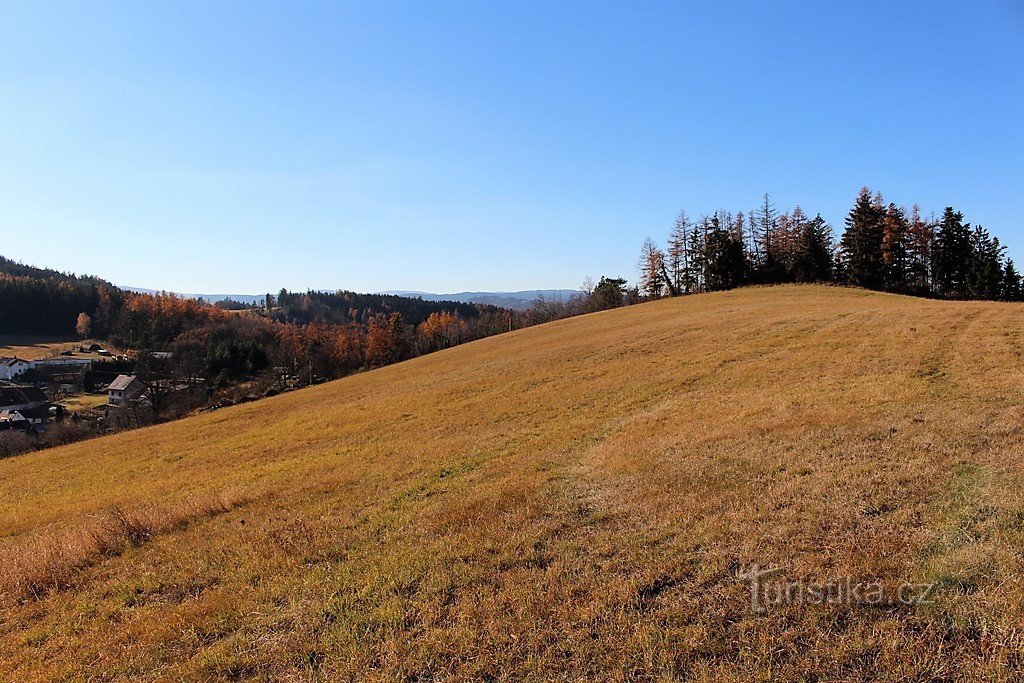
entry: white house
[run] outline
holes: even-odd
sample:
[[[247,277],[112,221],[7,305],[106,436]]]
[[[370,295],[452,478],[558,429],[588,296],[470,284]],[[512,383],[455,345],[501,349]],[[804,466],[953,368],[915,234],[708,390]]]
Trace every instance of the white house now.
[[[14,379],[22,374],[31,368],[32,364],[28,361],[23,360],[16,357],[4,357],[0,359],[0,380],[5,380],[9,381]]]
[[[145,384],[134,375],[125,375],[121,374],[107,387],[108,399],[108,405],[113,406],[122,406],[141,396],[146,390]]]

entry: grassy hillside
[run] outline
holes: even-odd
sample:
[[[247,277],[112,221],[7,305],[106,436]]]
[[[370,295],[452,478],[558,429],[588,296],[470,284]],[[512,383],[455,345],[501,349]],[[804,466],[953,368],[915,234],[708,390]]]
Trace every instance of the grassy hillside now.
[[[20,335],[0,335],[0,357],[13,356],[27,360],[35,360],[58,355],[61,351],[78,346],[82,342],[61,337],[47,337]]]
[[[0,462],[0,679],[295,679],[466,680],[470,679],[949,680],[1009,677],[1021,663],[1024,437],[1023,308],[1011,304],[935,302],[860,291],[782,286],[666,300],[518,331],[299,392],[194,418]],[[933,605],[778,605],[756,615],[741,573],[752,564],[781,568],[791,581],[937,582]]]

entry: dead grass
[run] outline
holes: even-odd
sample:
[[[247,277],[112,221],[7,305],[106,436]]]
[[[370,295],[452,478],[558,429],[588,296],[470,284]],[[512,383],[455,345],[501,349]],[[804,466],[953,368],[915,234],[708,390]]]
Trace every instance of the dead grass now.
[[[106,394],[82,394],[65,398],[61,402],[70,413],[86,413],[91,411],[96,408],[106,405],[108,398]]]
[[[84,341],[80,339],[68,339],[64,337],[20,335],[0,335],[0,356],[15,356],[25,360],[37,360],[59,356],[62,351],[71,350],[77,351],[72,358],[86,358],[96,360],[103,360],[104,356],[94,353],[78,353],[77,348],[84,343],[98,343],[115,355],[122,352],[102,340],[89,339]]]
[[[248,498],[240,492],[232,491],[213,496],[184,498],[170,507],[152,505],[129,509],[116,508],[89,517],[69,529],[41,533],[0,546],[0,601],[39,599],[54,591],[73,587],[75,577],[85,568],[103,559],[119,556],[128,549],[140,547],[158,535],[174,532],[199,519],[224,513],[244,503]]]
[[[188,495],[204,501],[227,489],[268,492],[239,508],[168,525],[139,546],[130,543],[137,521],[113,522],[113,556],[96,545],[59,586],[0,607],[0,678],[12,680],[422,680],[963,681],[1020,679],[1024,591],[1024,369],[1020,305],[931,301],[818,286],[745,290],[653,303],[514,332],[305,390],[176,422],[0,461],[0,545],[27,549],[38,537],[85,539],[78,526],[112,510],[171,510]],[[783,568],[786,580],[924,581],[939,584],[931,606],[785,605],[756,615],[740,573],[753,564]]]
[[[34,360],[59,354],[60,351],[78,344],[74,340],[70,340],[64,337],[21,335],[0,335],[0,356],[15,356],[27,360]]]

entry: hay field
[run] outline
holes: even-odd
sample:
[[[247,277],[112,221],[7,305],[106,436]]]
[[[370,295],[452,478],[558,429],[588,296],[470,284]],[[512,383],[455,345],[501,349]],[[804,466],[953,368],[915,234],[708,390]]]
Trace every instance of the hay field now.
[[[37,360],[56,357],[64,351],[75,351],[74,358],[82,358],[96,360],[103,360],[105,356],[95,353],[81,353],[76,350],[82,343],[98,343],[111,352],[116,354],[121,352],[104,341],[91,339],[84,341],[80,339],[68,339],[60,337],[32,336],[20,335],[0,335],[0,357],[13,356],[26,360]]]
[[[797,286],[748,289],[656,302],[517,331],[309,389],[189,419],[0,461],[0,679],[7,680],[806,680],[1012,680],[1019,675],[1024,617],[1024,371],[1022,367],[1024,308],[1013,304],[929,301],[854,290]],[[888,592],[904,582],[934,585],[926,605],[781,602],[755,612],[745,574],[754,565],[782,570],[776,581],[881,583]]]

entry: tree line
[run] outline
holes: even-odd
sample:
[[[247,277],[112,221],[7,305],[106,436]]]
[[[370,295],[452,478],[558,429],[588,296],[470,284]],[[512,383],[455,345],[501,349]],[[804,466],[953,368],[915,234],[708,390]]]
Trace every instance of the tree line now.
[[[489,305],[427,301],[417,298],[349,292],[292,292],[282,289],[276,296],[268,294],[261,305],[249,306],[233,302],[223,307],[169,294],[137,293],[121,289],[101,279],[32,267],[0,257],[0,334],[97,337],[123,348],[173,351],[176,373],[184,377],[203,377],[221,385],[238,378],[279,371],[309,382],[339,377],[366,368],[384,365],[528,324],[530,317]]]
[[[648,298],[730,289],[741,285],[816,282],[843,284],[896,293],[954,299],[983,299],[1017,301],[1022,299],[1021,277],[1001,242],[980,225],[972,227],[958,210],[948,206],[939,217],[923,218],[917,204],[909,209],[885,201],[882,195],[864,187],[845,219],[845,230],[836,242],[832,228],[818,213],[811,218],[801,207],[779,213],[767,193],[755,211],[733,213],[725,210],[692,221],[684,211],[679,214],[663,248],[648,237],[642,245],[639,262],[638,295]]]

